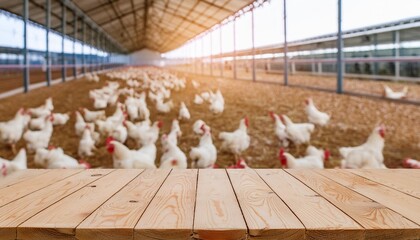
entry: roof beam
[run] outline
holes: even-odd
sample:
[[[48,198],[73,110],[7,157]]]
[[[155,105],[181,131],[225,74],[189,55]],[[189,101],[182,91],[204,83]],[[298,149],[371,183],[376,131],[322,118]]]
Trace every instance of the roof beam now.
[[[143,39],[146,39],[147,31],[148,16],[148,12],[149,8],[148,0],[145,0],[144,3],[144,8],[143,25]]]
[[[138,8],[137,8],[132,11],[119,15],[119,17],[113,18],[101,23],[98,23],[98,25],[103,27],[112,23],[119,20],[121,18],[123,18],[132,14],[135,14],[136,12],[141,10],[145,8],[142,6]]]

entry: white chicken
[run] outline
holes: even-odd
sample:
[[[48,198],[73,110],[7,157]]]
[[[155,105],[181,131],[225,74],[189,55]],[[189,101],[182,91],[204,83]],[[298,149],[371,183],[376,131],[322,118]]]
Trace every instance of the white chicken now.
[[[315,124],[322,126],[323,126],[327,125],[330,119],[330,115],[329,115],[326,113],[319,111],[315,105],[314,104],[312,98],[309,98],[305,100],[305,111],[307,115],[308,119],[309,122]]]
[[[409,87],[405,86],[402,91],[398,92],[397,91],[393,91],[391,88],[386,85],[384,85],[384,97],[390,99],[402,99],[406,98],[408,92],[408,88]]]
[[[181,137],[182,136],[182,132],[180,127],[179,122],[177,119],[173,119],[171,127],[171,132],[174,132],[175,133],[177,137]]]
[[[98,111],[91,111],[85,108],[80,108],[80,110],[83,114],[84,118],[86,122],[95,122],[97,120],[104,120],[106,118],[106,114],[104,110]]]
[[[221,90],[217,90],[216,94],[214,94],[210,93],[210,99],[209,97],[210,104],[209,108],[212,113],[217,114],[223,113],[224,109],[224,103],[225,105],[224,99],[220,91]]]
[[[42,130],[36,131],[34,131],[28,130],[24,133],[23,138],[26,142],[26,144],[28,152],[34,152],[39,148],[47,148],[53,132],[53,127],[52,123],[53,121],[53,117],[52,115],[50,116],[46,116],[45,119],[45,126]]]
[[[168,135],[164,134],[161,139],[162,146],[165,146],[165,151],[161,157],[160,162],[160,167],[158,168],[165,169],[169,168],[180,169],[186,169],[187,167],[187,158],[186,156],[178,146],[169,140]]]
[[[194,80],[192,80],[192,82],[191,82],[193,87],[196,89],[200,87],[200,83]]]
[[[16,153],[15,145],[22,137],[23,133],[29,122],[31,118],[27,111],[26,111],[22,108],[16,113],[14,118],[8,121],[4,122],[0,122],[0,142],[11,146],[14,153]]]
[[[29,129],[34,130],[42,130],[45,126],[46,125],[45,116],[43,116],[36,118],[32,118],[29,123]]]
[[[156,147],[153,141],[150,141],[146,144],[139,150],[131,150],[121,143],[116,141],[114,141],[112,137],[108,137],[106,141],[107,145],[107,151],[112,154],[113,160],[113,164],[114,168],[121,168],[128,169],[135,168],[148,169],[152,169],[156,168],[155,164],[156,152]]]
[[[121,143],[125,143],[127,139],[128,135],[127,128],[122,124],[120,124],[115,127],[112,132],[111,135],[114,139],[114,140],[119,142]]]
[[[202,128],[202,125],[207,125],[205,126],[209,128],[209,126],[202,120],[200,119],[195,121],[192,128],[194,133],[200,135],[204,134],[204,132]]]
[[[65,125],[68,121],[70,118],[70,114],[68,113],[63,113],[65,114],[59,113],[53,113],[53,125],[56,126],[61,125]]]
[[[204,102],[203,98],[199,95],[195,94],[194,101],[193,100],[194,104],[200,105],[204,103]]]
[[[89,157],[94,155],[93,151],[96,150],[95,143],[95,141],[92,135],[91,129],[87,126],[84,131],[82,137],[79,142],[78,151],[78,155],[81,157]]]
[[[44,104],[38,107],[34,108],[30,108],[28,109],[32,117],[41,117],[46,116],[51,114],[51,113],[54,109],[53,101],[51,97],[46,99]]]
[[[313,146],[308,146],[306,150],[306,156],[301,158],[296,158],[289,153],[285,153],[283,148],[280,149],[279,158],[281,162],[283,168],[298,169],[324,169],[324,162],[328,161],[330,154],[328,150],[324,150],[318,149]]]
[[[173,106],[173,104],[172,100],[170,100],[164,103],[162,99],[157,99],[156,104],[156,108],[159,113],[169,113],[171,110]]]
[[[285,115],[281,115],[280,117],[283,123],[286,127],[287,138],[291,141],[296,145],[298,145],[310,142],[311,134],[314,130],[315,126],[311,123],[294,123]]]
[[[37,149],[34,159],[35,164],[43,167],[49,169],[90,169],[90,164],[86,162],[82,161],[78,161],[70,156],[65,154],[62,148],[53,148],[48,149],[42,148]]]
[[[76,117],[75,128],[75,132],[77,136],[82,136],[84,131],[87,125],[93,132],[94,130],[95,124],[93,123],[86,123],[80,112],[76,111],[75,112]]]
[[[0,159],[0,166],[1,170],[0,178],[9,175],[15,171],[27,169],[27,158],[25,149],[21,148],[13,160],[8,160],[1,158]]]
[[[159,137],[159,132],[163,125],[163,122],[159,121],[154,122],[152,126],[150,126],[147,124],[136,125],[129,121],[124,121],[124,124],[127,128],[128,132],[128,136],[136,142],[138,146],[146,144],[149,142],[156,142]]]
[[[249,121],[247,117],[246,117],[240,121],[239,128],[233,132],[223,132],[219,133],[219,137],[222,141],[222,145],[221,147],[223,150],[227,150],[234,154],[236,158],[237,157],[250,146],[250,137],[247,132],[247,130],[249,126]]]
[[[190,113],[184,102],[181,102],[180,107],[178,119],[181,120],[189,120],[191,117]]]
[[[273,112],[269,112],[269,114],[274,122],[275,122],[275,134],[283,147],[288,147],[289,143],[287,136],[286,130],[286,126],[281,121],[279,116]]]
[[[384,164],[384,158],[382,153],[385,143],[384,139],[385,135],[385,128],[384,124],[374,128],[372,132],[365,143],[359,146],[353,147],[345,147],[339,148],[340,155],[344,158],[341,162],[341,168],[387,168]]]
[[[413,159],[407,158],[403,160],[403,165],[405,168],[420,169],[420,161]]]
[[[192,161],[192,168],[212,168],[214,165],[217,159],[217,150],[213,143],[210,129],[204,124],[201,127],[204,134],[201,136],[199,144],[197,147],[193,147],[190,152],[189,155]]]

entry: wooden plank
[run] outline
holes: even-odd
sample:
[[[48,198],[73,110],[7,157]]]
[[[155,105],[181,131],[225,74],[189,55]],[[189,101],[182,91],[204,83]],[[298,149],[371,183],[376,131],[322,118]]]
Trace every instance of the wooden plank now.
[[[115,195],[106,202],[78,226],[76,230],[76,235],[77,239],[105,239],[109,240],[122,239],[133,239],[133,229],[143,213],[159,189],[170,172],[168,169],[163,170],[161,169],[153,170],[149,169],[142,173]]]
[[[170,174],[140,219],[134,230],[134,239],[189,239],[192,235],[195,201],[197,178],[198,170],[177,170],[173,169]]]
[[[262,169],[256,171],[262,178],[292,210],[304,225],[306,229],[306,238],[311,239],[363,239],[364,235],[364,229],[357,223],[339,209],[295,178],[284,171],[279,169]]]
[[[3,206],[27,195],[50,185],[56,182],[66,178],[72,175],[76,174],[83,170],[58,169],[60,170],[48,171],[47,173],[36,176],[26,181],[20,182],[4,188],[0,189],[0,206]]]
[[[415,197],[420,198],[420,171],[412,169],[408,169],[403,171],[390,171],[387,169],[348,169],[353,173],[368,179],[406,193],[410,195]],[[410,173],[415,171],[419,173],[417,177],[413,177]]]
[[[45,173],[49,171],[50,170],[44,169],[25,169],[27,170],[22,170],[14,172],[11,174],[6,176],[6,177],[1,179],[0,184],[0,189],[6,187],[10,186],[23,181],[30,179],[34,177]]]
[[[38,214],[26,221],[17,228],[17,233],[18,239],[75,239],[75,228],[104,202],[117,192],[140,173],[140,170],[121,170],[116,170],[94,182],[84,187],[58,202],[52,205]]]
[[[45,209],[51,205],[78,190],[84,186],[111,172],[113,170],[97,169],[93,169],[80,172],[33,193],[28,195],[0,208],[0,240],[7,239],[16,239],[16,227],[31,217]]]
[[[323,175],[365,196],[395,211],[399,213],[405,217],[413,221],[417,224],[420,224],[420,200],[416,198],[396,190],[380,184],[369,180],[359,176],[355,175],[348,171],[340,171],[331,169],[331,170],[318,171]]]
[[[229,169],[227,171],[241,208],[248,227],[249,238],[254,239],[305,239],[305,229],[303,225],[284,203],[264,182],[253,169]]]
[[[231,240],[238,239],[245,239],[247,235],[247,227],[232,187],[226,172],[224,169],[204,169],[199,170],[198,179],[195,216],[194,221],[194,238],[199,239],[224,239]]]
[[[308,186],[339,208],[365,228],[366,232],[365,239],[414,239],[418,237],[420,232],[420,227],[416,224],[401,215],[370,199],[335,182],[328,178],[313,171],[291,170],[287,170],[288,172]]]

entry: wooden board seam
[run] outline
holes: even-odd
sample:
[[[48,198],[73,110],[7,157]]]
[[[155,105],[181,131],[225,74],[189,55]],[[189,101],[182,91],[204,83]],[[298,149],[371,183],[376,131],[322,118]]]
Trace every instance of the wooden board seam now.
[[[228,178],[234,194],[238,204],[240,210],[246,226],[247,230],[246,239],[248,238],[249,234],[249,227],[244,214],[242,208],[242,207],[238,198],[235,188],[233,186],[231,178],[226,168],[225,171]]]
[[[158,189],[157,189],[155,193],[148,203],[144,209],[144,210],[140,216],[139,217],[137,221],[134,225],[133,230],[132,228],[133,233],[133,237],[134,239],[135,232],[135,228],[138,224],[140,220],[141,219],[155,197],[160,190],[163,185],[172,172],[173,169],[171,169],[160,185]]]
[[[415,198],[420,199],[419,197],[409,194],[408,193],[398,189],[382,183],[370,178],[368,178],[353,171],[349,171],[350,173],[354,175],[365,179],[376,183],[385,187],[390,188],[399,192],[403,193],[407,195]]]
[[[40,213],[49,207],[59,202],[65,198],[73,194],[81,189],[94,182],[95,182],[100,179],[114,171],[116,170],[113,170],[105,174],[102,174],[102,176],[92,181],[87,183],[79,188],[74,190],[74,191],[64,196],[63,196],[52,203],[48,206],[47,206],[39,211],[35,213],[30,217],[23,221],[19,224],[16,227],[16,237],[17,235],[18,227],[22,225],[23,223],[27,221],[34,216]],[[71,175],[74,176],[78,174],[81,174],[84,172],[82,171],[81,171],[77,173],[77,174]],[[58,183],[57,181],[56,183]],[[52,183],[51,185],[53,185]]]
[[[17,181],[5,186],[1,187],[0,188],[1,189],[9,187],[19,183],[21,183],[25,181],[32,180],[30,179],[34,176],[31,177],[27,179],[22,179]],[[41,171],[44,172],[38,175],[35,176],[40,176],[47,173],[48,172],[49,172],[46,168],[45,171]],[[21,170],[24,171],[26,170]],[[42,170],[44,170],[43,168]]]
[[[300,182],[313,191],[332,205],[338,209],[347,216],[355,222],[361,227],[365,230],[363,232],[365,236],[365,234],[366,230],[364,226],[363,226],[356,220],[345,212],[343,210],[328,199],[324,197],[318,192],[314,189],[307,185],[298,178],[297,178],[292,174],[289,171],[285,170],[286,173]],[[351,189],[348,189],[354,192],[359,193]],[[318,174],[317,172],[314,173]],[[375,200],[374,202],[376,202]]]
[[[5,204],[0,206],[1,207],[7,206],[9,204],[23,198],[24,197],[28,196],[43,189],[52,185],[58,182],[60,182],[79,173],[83,171],[84,170],[78,170],[80,171],[75,171],[75,173],[68,176],[56,182],[54,182],[44,186],[44,187],[38,189],[27,194],[13,200]],[[27,182],[25,181],[27,180],[23,181],[20,183],[25,182]],[[37,175],[39,176],[43,175],[42,173],[41,175]],[[51,172],[50,170],[49,172]],[[28,180],[30,180],[29,178]],[[11,186],[13,186],[12,184]]]
[[[305,225],[301,220],[291,208],[277,193],[264,179],[260,175],[254,168],[253,170],[258,176],[268,187],[285,205],[293,214],[305,228],[305,236],[307,236],[306,232],[308,231]],[[283,169],[279,169],[280,171],[284,171]]]

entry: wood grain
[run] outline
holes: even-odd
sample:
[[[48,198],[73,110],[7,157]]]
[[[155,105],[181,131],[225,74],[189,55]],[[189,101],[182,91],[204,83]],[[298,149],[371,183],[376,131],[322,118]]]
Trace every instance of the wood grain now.
[[[88,239],[86,240],[97,238],[106,240],[127,239],[133,239],[133,229],[139,220],[144,211],[159,189],[170,172],[168,169],[155,170],[149,169],[150,170],[145,170],[137,177],[106,202],[79,225],[76,230],[76,235],[77,239]]]
[[[416,198],[396,190],[380,184],[369,180],[359,176],[355,175],[348,171],[343,171],[331,170],[325,171],[319,171],[319,173],[351,189],[383,205],[395,211],[419,225],[420,223],[420,200]]]
[[[387,169],[359,169],[357,170],[353,169],[348,170],[353,173],[368,179],[406,193],[410,195],[415,197],[420,198],[420,171],[412,169],[411,170],[407,169],[404,173],[394,171],[390,171]],[[413,176],[414,174],[409,173],[414,171],[418,171],[418,176]]]
[[[140,170],[121,170],[119,169],[82,188],[74,193],[49,207],[26,221],[17,228],[17,233],[18,239],[73,239],[75,234],[75,228],[86,218],[102,204],[106,201],[140,173]]]
[[[412,230],[419,227],[419,226],[392,210],[370,199],[335,182],[328,178],[313,171],[293,170],[286,170],[291,174],[325,198],[334,205],[339,208],[365,228],[366,234],[364,239],[414,239],[419,235]]]
[[[310,239],[363,239],[364,233],[364,229],[352,219],[317,193],[312,190],[295,178],[284,171],[276,169],[261,169],[256,171],[261,177],[288,206],[300,220],[306,228],[306,237]]]
[[[192,235],[197,179],[198,170],[176,170],[174,169],[163,184],[154,198],[140,219],[134,230],[134,239],[189,239]]]
[[[0,206],[3,206],[18,199],[34,192],[50,185],[56,182],[66,178],[72,175],[76,174],[82,170],[78,170],[58,169],[60,170],[48,171],[47,173],[36,176],[26,181],[20,182],[4,188],[0,189]]]
[[[194,237],[198,239],[225,239],[229,240],[240,239],[245,239],[247,235],[247,227],[232,187],[226,172],[224,169],[219,169],[215,170],[211,169],[199,169],[196,204],[194,223]]]
[[[305,228],[296,217],[284,203],[264,182],[253,169],[228,169],[227,171],[247,224],[250,238],[271,239],[304,239],[305,235]]]
[[[6,187],[10,186],[23,181],[30,179],[34,177],[45,173],[49,171],[50,170],[42,169],[25,169],[27,170],[18,171],[14,172],[11,174],[1,179],[0,184],[0,189]]]
[[[111,172],[112,170],[99,169],[95,170],[91,170],[83,171],[62,180],[17,200],[0,208],[0,240],[7,239],[16,239],[16,227],[22,223],[46,208],[76,191],[86,185]]]

